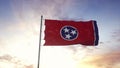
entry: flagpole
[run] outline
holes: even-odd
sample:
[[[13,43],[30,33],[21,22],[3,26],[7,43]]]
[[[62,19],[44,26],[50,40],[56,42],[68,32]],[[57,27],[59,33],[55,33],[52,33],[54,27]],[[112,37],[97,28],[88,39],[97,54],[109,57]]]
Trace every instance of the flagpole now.
[[[40,29],[40,34],[39,39],[39,43],[38,56],[38,61],[37,68],[41,67],[40,66],[40,57],[41,45],[41,41],[42,29],[42,22],[43,16],[41,16]]]

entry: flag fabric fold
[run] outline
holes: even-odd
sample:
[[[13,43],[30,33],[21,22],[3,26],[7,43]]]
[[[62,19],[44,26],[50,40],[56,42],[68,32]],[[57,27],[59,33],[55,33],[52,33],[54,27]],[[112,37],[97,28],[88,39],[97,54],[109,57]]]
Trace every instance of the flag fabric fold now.
[[[88,21],[75,21],[59,20],[52,20],[46,19],[45,22],[45,36],[44,40],[45,38],[45,44],[43,45],[48,46],[64,46],[69,45],[80,44],[88,46],[91,46],[98,45],[99,40],[98,29],[96,21],[92,20]]]

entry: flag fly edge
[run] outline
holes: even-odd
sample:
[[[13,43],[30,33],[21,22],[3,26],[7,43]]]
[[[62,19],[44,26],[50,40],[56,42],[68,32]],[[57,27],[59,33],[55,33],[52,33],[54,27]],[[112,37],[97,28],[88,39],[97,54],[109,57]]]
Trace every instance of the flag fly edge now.
[[[98,45],[99,41],[99,35],[97,23],[98,22],[94,21],[93,22],[94,27],[93,25],[94,29],[94,34],[95,38],[94,41],[94,45]]]

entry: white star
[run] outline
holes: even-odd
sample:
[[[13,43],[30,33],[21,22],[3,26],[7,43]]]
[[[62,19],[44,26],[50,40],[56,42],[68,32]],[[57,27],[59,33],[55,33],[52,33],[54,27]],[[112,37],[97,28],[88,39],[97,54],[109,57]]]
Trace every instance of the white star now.
[[[65,38],[70,39],[71,36],[69,35],[71,34],[67,34]]]
[[[64,30],[65,32],[69,32],[69,29],[65,28]]]
[[[73,30],[71,32],[73,35],[77,33],[75,32],[77,31]]]

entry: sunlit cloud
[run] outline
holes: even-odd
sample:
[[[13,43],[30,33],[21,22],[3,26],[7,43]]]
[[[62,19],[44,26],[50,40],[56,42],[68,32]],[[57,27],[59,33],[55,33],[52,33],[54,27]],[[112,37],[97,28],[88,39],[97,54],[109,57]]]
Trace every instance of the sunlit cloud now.
[[[78,63],[78,68],[90,68],[90,66],[92,66],[91,68],[118,68],[120,67],[119,52],[111,52],[114,50],[119,51],[119,45],[120,37],[119,39],[120,31],[118,30],[112,33],[113,34],[112,39],[108,40],[110,42],[105,42],[104,39],[106,40],[107,36],[106,37],[107,33],[109,36],[108,30],[109,29],[105,29],[102,27],[106,27],[106,24],[102,24],[108,22],[109,18],[112,20],[111,17],[117,17],[113,14],[112,14],[114,10],[112,12],[107,6],[111,5],[105,5],[106,1],[102,0],[101,3],[105,2],[104,3],[102,7],[104,10],[101,9],[101,6],[98,6],[99,2],[100,1],[96,1],[82,0],[35,0],[13,0],[11,2],[10,1],[13,12],[12,11],[15,21],[12,21],[8,20],[7,23],[11,23],[6,26],[1,26],[5,28],[1,28],[0,39],[0,68],[36,68],[37,64],[38,53],[39,39],[39,34],[41,15],[43,15],[43,24],[42,41],[42,45],[45,41],[43,40],[44,36],[44,27],[45,29],[44,23],[44,19],[63,19],[78,20],[82,20],[91,19],[92,16],[97,18],[94,19],[98,19],[98,17],[102,19],[102,21],[98,21],[101,30],[100,39],[103,33],[103,40],[100,40],[100,44],[98,46],[92,47],[85,46],[79,45],[75,45],[63,47],[48,47],[42,46],[41,49],[41,68],[76,68],[76,63]],[[96,12],[95,7],[98,8],[100,7],[100,11]],[[90,7],[93,3],[95,5],[91,6],[95,8],[90,8]],[[113,45],[114,42],[117,42],[117,45]],[[93,15],[95,11],[96,15]],[[111,41],[115,41],[113,42],[111,44]],[[105,6],[105,8],[103,8],[103,6]],[[113,66],[110,65],[114,64],[113,65]],[[112,4],[111,7],[113,6]]]
[[[39,42],[39,34],[40,20],[40,16],[43,15],[43,18],[53,18],[58,19],[61,14],[65,13],[62,11],[64,10],[63,7],[69,7],[70,3],[72,3],[72,0],[71,1],[69,0],[55,0],[51,1],[47,0],[23,0],[17,1],[19,0],[14,0],[10,2],[12,7],[15,18],[15,21],[10,21],[14,23],[12,24],[11,24],[5,28],[4,28],[3,32],[5,33],[0,40],[1,40],[0,44],[0,50],[3,56],[1,56],[1,60],[5,59],[4,60],[4,63],[2,60],[1,63],[5,65],[2,66],[9,66],[9,63],[11,63],[11,68],[14,68],[14,66],[16,66],[15,68],[22,68],[33,68],[34,65],[36,68],[37,63],[37,59]],[[13,61],[15,57],[14,58],[10,56],[10,55],[15,56],[19,59],[15,60],[17,61]],[[9,55],[5,55],[3,54],[9,54]],[[21,61],[24,60],[24,63]],[[25,64],[26,62],[27,64],[27,65]],[[42,38],[44,37],[43,35]],[[59,15],[57,15],[58,13]]]
[[[32,64],[28,64],[22,60],[19,59],[15,57],[13,57],[9,55],[2,55],[4,56],[0,56],[0,67],[3,68],[9,68],[7,67],[12,68],[22,68],[20,67],[25,68],[33,68],[33,65]]]
[[[73,0],[59,0],[61,1],[57,0],[51,0],[53,1],[47,0],[33,0],[35,1],[31,0],[27,1],[23,0],[20,1],[14,0],[14,2],[12,2],[13,8],[15,11],[16,15],[20,18],[26,20],[24,19],[29,19],[30,17],[34,19],[36,18],[36,19],[40,18],[41,14],[42,15],[46,18],[54,18],[58,19],[58,17],[62,15],[63,17],[64,15],[63,14],[68,7],[70,7],[71,3],[75,3],[74,2]]]
[[[119,61],[120,57],[120,52],[113,52],[109,53],[101,55],[91,56],[90,58],[88,55],[88,58],[85,58],[81,60],[80,61],[78,64],[78,68],[80,67],[87,68],[119,68],[120,66],[120,59]]]

